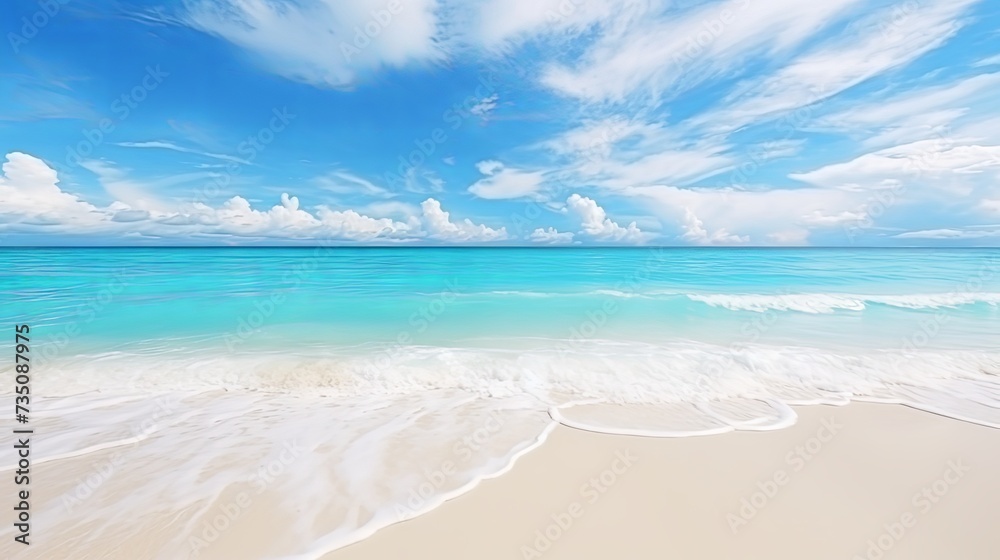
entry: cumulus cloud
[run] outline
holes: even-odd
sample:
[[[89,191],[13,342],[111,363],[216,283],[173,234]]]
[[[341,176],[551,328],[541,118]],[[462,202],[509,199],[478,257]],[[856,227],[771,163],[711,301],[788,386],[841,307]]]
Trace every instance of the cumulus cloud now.
[[[28,218],[36,219],[47,218],[80,225],[93,225],[107,218],[107,213],[82,200],[78,196],[65,192],[58,186],[59,180],[55,171],[39,158],[20,152],[13,152],[6,155],[6,161],[2,166],[3,174],[0,178],[0,214],[7,215],[7,219]]]
[[[721,228],[711,233],[705,229],[703,222],[689,209],[685,209],[684,221],[682,225],[684,232],[682,236],[685,240],[698,244],[707,245],[726,245],[747,243],[749,240],[749,236],[742,236],[731,234],[726,229]]]
[[[436,199],[428,199],[419,207],[397,202],[376,202],[369,209],[386,217],[372,217],[352,209],[338,210],[321,205],[314,214],[302,208],[299,198],[283,192],[279,203],[268,209],[256,209],[247,198],[235,196],[216,207],[200,202],[182,204],[159,201],[154,205],[136,207],[122,201],[115,201],[105,208],[99,208],[61,190],[56,172],[43,161],[27,154],[14,152],[7,155],[0,178],[0,228],[6,231],[29,232],[43,228],[68,234],[111,233],[146,238],[188,238],[194,236],[228,236],[287,239],[306,239],[329,238],[360,242],[378,240],[394,242],[429,238],[449,242],[479,242],[507,239],[505,228],[494,229],[465,220],[453,222]],[[141,185],[129,180],[122,171],[102,162],[90,166],[105,179],[127,184],[142,192]],[[403,216],[402,222],[387,216]]]
[[[629,188],[628,194],[639,199],[644,207],[677,223],[694,225],[694,221],[687,214],[688,209],[701,223],[709,240],[713,237],[712,231],[740,232],[737,237],[748,236],[758,242],[777,241],[772,235],[801,230],[807,227],[833,227],[834,218],[847,220],[847,212],[860,212],[871,194],[837,189],[814,188],[743,190],[703,188],[682,188],[666,186]]]
[[[498,229],[493,229],[481,224],[475,224],[467,218],[459,222],[451,222],[450,213],[443,210],[439,201],[430,198],[421,203],[421,207],[426,226],[432,238],[447,241],[470,241],[477,242],[501,240],[508,238],[505,226]]]
[[[338,236],[354,240],[369,240],[379,238],[401,239],[412,238],[419,232],[417,224],[400,222],[387,218],[373,218],[359,213],[353,210],[339,211],[321,207],[318,212],[318,216],[322,223]]]
[[[537,228],[529,235],[529,239],[535,243],[548,244],[565,244],[573,242],[574,234],[571,232],[560,232],[551,226],[547,228]]]
[[[252,234],[266,233],[292,236],[309,235],[320,223],[313,215],[299,208],[299,201],[297,197],[282,193],[279,204],[264,212],[253,209],[247,199],[237,196],[230,199],[220,208],[213,211],[223,232],[229,233]]]
[[[566,201],[567,207],[581,219],[581,232],[600,241],[608,241],[632,243],[639,243],[645,240],[648,236],[637,227],[635,222],[630,223],[627,227],[622,227],[610,219],[603,208],[598,205],[594,200],[574,193]]]

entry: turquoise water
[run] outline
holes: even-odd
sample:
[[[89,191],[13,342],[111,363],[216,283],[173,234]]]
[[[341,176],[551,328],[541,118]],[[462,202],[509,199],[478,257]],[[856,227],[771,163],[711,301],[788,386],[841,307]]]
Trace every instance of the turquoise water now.
[[[919,324],[947,310],[947,321],[923,345],[929,347],[999,347],[1000,251],[991,249],[950,250],[730,249],[503,249],[467,248],[416,249],[334,248],[92,249],[4,249],[0,254],[5,273],[0,286],[4,322],[29,322],[43,342],[59,348],[58,355],[136,347],[170,349],[212,348],[239,351],[254,349],[340,348],[370,344],[470,345],[511,344],[511,340],[584,338],[639,340],[654,343],[688,339],[714,343],[765,342],[815,345],[901,347]]]
[[[425,389],[452,388],[490,395],[527,393],[544,400],[555,394],[638,403],[729,397],[756,392],[776,397],[791,386],[806,402],[825,393],[897,399],[900,385],[928,388],[944,380],[994,378],[1000,337],[1000,249],[813,249],[227,248],[93,249],[3,249],[2,319],[31,325],[39,379],[60,394],[115,388],[145,391],[226,388],[300,393],[319,390],[341,394],[414,394]]]

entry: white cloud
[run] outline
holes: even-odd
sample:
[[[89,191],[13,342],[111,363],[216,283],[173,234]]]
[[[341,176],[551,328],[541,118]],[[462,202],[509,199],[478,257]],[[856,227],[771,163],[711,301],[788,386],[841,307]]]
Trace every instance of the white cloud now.
[[[530,240],[537,243],[548,244],[565,244],[573,242],[574,234],[571,232],[560,232],[552,227],[544,229],[540,228],[535,229],[529,236]]]
[[[582,160],[597,160],[609,158],[615,145],[624,139],[638,135],[647,136],[653,134],[657,131],[655,125],[646,125],[636,121],[631,121],[621,117],[611,117],[607,118],[587,121],[571,129],[544,143],[543,146],[561,155],[569,155]]]
[[[810,232],[804,229],[791,229],[793,230],[780,231],[768,234],[766,238],[771,244],[778,245],[793,245],[795,246],[808,245],[808,241]]]
[[[724,153],[726,146],[699,146],[690,148],[664,149],[645,153],[634,159],[623,153],[612,160],[592,166],[596,173],[597,180],[592,183],[611,188],[623,188],[661,184],[672,184],[683,183],[699,179],[731,168],[736,161],[732,156]]]
[[[1000,199],[983,199],[977,206],[978,209],[986,212],[1000,215]]]
[[[373,217],[394,217],[401,218],[409,223],[420,215],[421,211],[419,205],[397,201],[377,201],[365,205],[358,210]]]
[[[6,220],[52,221],[56,220],[81,226],[97,224],[107,218],[106,212],[82,200],[77,196],[61,190],[56,172],[40,159],[22,152],[12,152],[6,155],[6,160],[2,167],[3,174],[0,178],[0,215],[6,216]]]
[[[682,236],[685,240],[698,244],[705,245],[727,245],[747,243],[749,240],[749,236],[741,236],[729,233],[726,229],[722,228],[710,233],[705,228],[703,223],[691,210],[686,208],[682,227],[684,232]]]
[[[410,167],[403,177],[403,187],[406,191],[423,194],[443,192],[444,188],[444,181],[435,172],[414,167]]]
[[[658,97],[666,93],[686,90],[705,80],[730,72],[752,55],[779,55],[815,36],[819,29],[834,23],[860,0],[835,0],[818,4],[807,4],[793,0],[773,0],[765,3],[748,0],[730,0],[703,5],[685,4],[679,11],[672,3],[636,2],[614,7],[613,12],[602,18],[596,33],[597,38],[574,63],[549,65],[542,78],[543,83],[559,93],[594,103],[623,101],[636,94]]]
[[[491,175],[500,170],[503,169],[504,165],[501,162],[493,160],[484,160],[476,163],[476,167],[479,172],[485,175]]]
[[[863,103],[855,102],[848,108],[818,119],[817,124],[830,129],[864,135],[863,145],[869,147],[885,147],[957,133],[951,129],[954,122],[968,115],[980,121],[984,112],[992,109],[994,93],[1000,86],[1000,73],[973,76],[953,83],[910,90],[893,98],[879,98]]]
[[[723,236],[739,231],[737,237],[748,236],[756,242],[770,241],[785,244],[788,232],[798,232],[807,228],[809,219],[816,220],[823,216],[839,216],[843,212],[857,212],[867,200],[868,194],[835,189],[807,188],[755,190],[712,189],[704,188],[682,188],[667,186],[650,186],[622,190],[622,194],[639,199],[636,203],[667,221],[689,225],[692,232],[697,232],[696,223],[686,215],[689,210],[700,223],[705,235],[691,234],[695,239],[702,238],[712,239],[717,231]],[[820,227],[829,227],[828,223]]]
[[[649,236],[641,231],[633,221],[626,227],[620,226],[609,218],[604,210],[594,200],[574,193],[566,201],[567,207],[581,219],[581,232],[598,240],[633,243],[639,243],[645,241]]]
[[[141,148],[164,149],[185,153],[189,153],[226,161],[243,165],[251,165],[251,162],[231,155],[212,153],[185,147],[169,142],[163,141],[147,141],[145,142],[121,142],[114,144],[123,147]]]
[[[499,98],[499,94],[493,94],[481,100],[470,108],[469,112],[474,115],[484,118],[488,117],[495,109]]]
[[[437,200],[428,198],[420,207],[393,201],[374,202],[368,208],[384,217],[372,217],[352,209],[338,210],[321,205],[315,215],[302,208],[299,199],[286,193],[281,194],[280,203],[266,210],[258,210],[245,198],[235,195],[216,208],[200,202],[185,205],[161,201],[141,207],[117,200],[105,208],[98,208],[60,189],[56,172],[41,160],[23,153],[14,152],[7,155],[0,181],[0,228],[6,231],[31,232],[39,228],[73,234],[102,232],[153,238],[192,238],[202,236],[231,236],[259,238],[306,239],[332,238],[353,241],[411,241],[427,237],[449,242],[506,240],[506,228],[494,229],[470,221],[452,222]],[[122,171],[105,162],[89,162],[90,168],[101,175],[103,181],[119,186],[126,185],[130,194],[147,192],[143,185],[128,179]],[[402,221],[394,219],[388,215],[402,216]],[[146,200],[136,195],[141,203]]]
[[[488,160],[477,163],[479,171],[488,176],[479,180],[468,188],[469,192],[481,198],[488,199],[507,199],[524,197],[535,194],[541,187],[543,182],[543,174],[539,172],[530,172],[509,168],[496,161]]]
[[[922,189],[924,194],[938,192],[968,195],[977,188],[993,185],[1000,176],[1000,146],[956,145],[957,140],[952,137],[914,142],[865,154],[846,162],[831,164],[806,173],[790,174],[791,178],[822,187],[865,190],[890,188],[911,191]]]
[[[450,214],[442,209],[440,202],[430,197],[421,204],[425,224],[432,238],[447,241],[487,241],[502,240],[507,238],[506,228],[493,229],[481,224],[475,224],[468,219],[464,219],[460,222],[451,222]]]
[[[940,229],[913,231],[895,235],[896,238],[909,239],[971,239],[991,237],[1000,237],[1000,230],[955,229],[946,228]]]
[[[987,66],[1000,65],[1000,54],[997,55],[991,56],[980,60],[975,63],[974,62],[974,66],[979,67]]]
[[[468,16],[472,20],[470,42],[479,43],[489,49],[493,49],[532,38],[557,35],[571,37],[583,32],[597,22],[609,20],[621,10],[640,5],[638,0],[486,0],[478,4],[468,3],[478,9]]]
[[[832,214],[826,214],[818,210],[814,210],[800,218],[799,223],[806,225],[820,227],[838,227],[847,224],[856,224],[866,219],[866,213],[859,211],[844,211]]]
[[[353,210],[337,211],[324,207],[320,207],[317,213],[323,225],[331,229],[336,236],[354,240],[390,239],[402,239],[413,238],[416,231],[416,224],[399,222],[386,218],[373,218],[359,213]]]
[[[170,203],[151,193],[149,188],[130,180],[123,171],[105,161],[97,160],[85,160],[80,162],[80,166],[95,174],[107,193],[116,200],[126,204],[129,208],[151,211],[167,212],[174,209],[176,205]]]
[[[820,119],[821,123],[839,128],[853,129],[858,127],[887,126],[909,118],[921,118],[945,109],[966,108],[979,97],[992,99],[991,95],[1000,85],[1000,72],[973,76],[953,83],[912,90],[891,99],[879,99],[868,103],[854,104],[849,108]]]
[[[238,196],[229,199],[219,208],[205,212],[215,219],[221,232],[247,235],[256,234],[275,234],[292,237],[309,234],[320,225],[315,217],[299,208],[299,200],[283,192],[279,203],[266,212],[253,209],[247,200]]]
[[[782,140],[766,141],[752,147],[750,151],[758,158],[762,160],[767,160],[794,156],[800,154],[807,141],[803,139],[784,139]]]
[[[257,0],[193,0],[186,3],[187,10],[181,17],[182,21],[193,28],[215,35],[258,55],[269,70],[291,79],[328,87],[349,87],[367,74],[383,67],[403,67],[410,64],[441,60],[443,56],[438,41],[438,6],[436,0],[305,0],[299,3],[280,3]]]
[[[384,198],[389,198],[395,195],[393,193],[382,187],[375,185],[371,182],[365,179],[345,171],[339,170],[323,176],[318,177],[313,180],[318,187],[324,190],[338,194],[349,195],[354,194]]]
[[[875,76],[907,64],[942,45],[963,26],[961,18],[964,11],[979,0],[933,0],[925,2],[885,8],[858,22],[834,39],[823,43],[761,81],[755,81],[743,91],[737,91],[724,101],[726,108],[695,119],[695,123],[722,130],[734,130],[744,125],[826,99]]]

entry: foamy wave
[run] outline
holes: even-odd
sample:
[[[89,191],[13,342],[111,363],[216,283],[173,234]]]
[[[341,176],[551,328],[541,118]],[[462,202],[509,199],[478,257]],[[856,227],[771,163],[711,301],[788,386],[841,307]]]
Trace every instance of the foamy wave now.
[[[713,306],[733,310],[763,312],[771,310],[776,311],[795,311],[809,313],[830,313],[840,310],[862,311],[870,304],[879,304],[893,307],[913,309],[932,309],[986,303],[992,305],[1000,304],[1000,293],[943,293],[938,294],[886,295],[793,294],[687,294],[689,299]]]
[[[832,313],[838,310],[861,311],[873,303],[898,308],[917,309],[951,308],[982,303],[993,305],[1000,305],[1000,293],[957,293],[877,295],[814,293],[764,294],[744,293],[740,294],[726,293],[713,294],[699,293],[688,293],[667,290],[629,291],[610,289],[597,289],[592,291],[569,292],[553,292],[504,290],[458,294],[459,297],[480,297],[505,296],[535,298],[604,297],[619,298],[632,298],[665,300],[686,299],[715,307],[738,311],[794,311],[808,313]]]
[[[82,536],[72,541],[72,551],[54,550],[49,557],[80,555],[168,521],[173,529],[145,534],[138,557],[232,558],[252,530],[218,530],[217,520],[232,509],[239,491],[256,503],[276,508],[275,515],[294,517],[306,533],[280,537],[262,533],[272,557],[312,559],[362,539],[382,527],[417,516],[511,468],[517,458],[542,443],[557,423],[598,432],[664,437],[700,436],[739,430],[777,430],[795,423],[794,404],[842,405],[853,400],[897,403],[1000,429],[1000,352],[837,352],[812,348],[754,345],[735,348],[691,342],[659,345],[591,340],[550,342],[548,346],[517,350],[406,346],[382,355],[217,355],[211,358],[117,353],[81,357],[50,366],[35,378],[37,431],[46,434],[44,451],[35,460],[63,470],[49,496],[34,506],[52,530]],[[169,470],[171,477],[149,477],[148,464]],[[14,427],[10,418],[0,420],[0,431]],[[76,501],[92,515],[81,518]],[[252,516],[231,518],[234,527]],[[187,512],[177,523],[176,511]]]
[[[730,398],[745,395],[785,398],[791,388],[798,388],[796,401],[808,400],[808,395],[850,394],[864,396],[877,387],[903,385],[933,387],[942,380],[969,379],[996,382],[1000,373],[1000,353],[985,351],[942,351],[862,350],[843,352],[804,347],[763,345],[722,346],[691,341],[656,345],[629,341],[548,339],[506,348],[399,346],[346,354],[313,349],[311,355],[286,356],[278,353],[212,354],[207,351],[192,355],[149,355],[116,353],[99,356],[80,356],[50,365],[46,374],[37,379],[39,393],[52,396],[87,392],[98,386],[145,392],[214,390],[219,389],[345,397],[417,395],[428,390],[460,390],[486,397],[530,396],[546,402],[553,393],[577,399],[592,398],[614,403],[653,404]]]

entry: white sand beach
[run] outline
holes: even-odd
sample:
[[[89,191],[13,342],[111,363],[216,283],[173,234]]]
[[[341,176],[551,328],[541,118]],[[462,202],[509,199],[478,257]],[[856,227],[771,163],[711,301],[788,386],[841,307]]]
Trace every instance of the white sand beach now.
[[[796,425],[779,430],[674,438],[610,435],[556,425],[542,444],[523,453],[508,471],[482,481],[435,508],[400,523],[374,521],[369,526],[387,525],[355,543],[320,555],[325,560],[379,560],[403,558],[470,559],[664,559],[939,559],[992,560],[1000,544],[995,505],[1000,499],[1000,431],[899,405],[855,403],[844,406],[796,406]],[[342,470],[334,455],[292,458],[271,484],[223,484],[217,492],[191,500],[189,483],[214,479],[247,462],[236,454],[222,455],[197,469],[196,479],[180,475],[190,460],[178,457],[149,462],[138,459],[145,447],[113,448],[39,463],[33,471],[41,491],[34,499],[45,506],[34,521],[33,547],[11,548],[9,539],[0,548],[3,557],[124,559],[157,558],[257,559],[289,557],[290,551],[323,550],[319,539],[337,528],[346,504],[324,482]],[[141,496],[152,489],[163,499],[153,504]],[[93,479],[86,496],[75,497]],[[309,495],[290,493],[296,489],[313,490]],[[314,551],[294,558],[316,558]],[[289,457],[302,451],[288,448]]]
[[[798,407],[799,421],[792,428],[767,432],[738,432],[713,436],[667,439],[604,435],[559,426],[544,445],[523,457],[510,472],[418,518],[388,527],[364,541],[324,556],[325,560],[367,560],[395,558],[500,559],[774,559],[994,559],[1000,544],[995,507],[1000,498],[1000,431],[896,405],[854,403],[843,407],[820,406]]]

